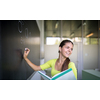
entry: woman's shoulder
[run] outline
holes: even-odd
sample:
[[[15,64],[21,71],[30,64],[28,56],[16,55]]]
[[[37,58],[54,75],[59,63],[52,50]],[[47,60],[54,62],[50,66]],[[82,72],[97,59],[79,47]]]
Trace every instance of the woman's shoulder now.
[[[46,66],[51,65],[55,63],[57,59],[52,59],[47,61],[43,64],[39,66],[44,66],[45,65]]]
[[[74,62],[70,62],[69,64],[76,64]]]
[[[48,61],[53,62],[57,60],[58,59],[52,59]]]
[[[75,63],[73,62],[71,62],[67,65],[70,67],[74,67],[75,65]]]
[[[51,59],[46,62],[54,62],[58,59]]]

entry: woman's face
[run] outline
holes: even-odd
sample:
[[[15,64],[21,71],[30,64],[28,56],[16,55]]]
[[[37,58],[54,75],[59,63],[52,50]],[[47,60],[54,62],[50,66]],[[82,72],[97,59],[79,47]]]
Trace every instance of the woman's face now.
[[[67,58],[72,54],[73,48],[73,44],[70,42],[66,43],[62,48],[60,46],[59,48],[60,52],[62,55],[63,56],[66,58]]]

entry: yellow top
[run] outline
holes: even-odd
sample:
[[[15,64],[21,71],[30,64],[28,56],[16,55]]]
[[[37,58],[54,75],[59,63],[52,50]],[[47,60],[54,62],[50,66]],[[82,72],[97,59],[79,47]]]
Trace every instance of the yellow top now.
[[[55,64],[57,59],[53,59],[48,61],[44,64],[40,65],[41,69],[43,70],[47,69],[51,67],[51,75],[53,76],[61,72],[62,71],[57,71],[55,68]],[[71,61],[68,65],[68,69],[71,68],[72,68],[74,74],[76,79],[77,79],[77,71],[74,63],[72,62]]]

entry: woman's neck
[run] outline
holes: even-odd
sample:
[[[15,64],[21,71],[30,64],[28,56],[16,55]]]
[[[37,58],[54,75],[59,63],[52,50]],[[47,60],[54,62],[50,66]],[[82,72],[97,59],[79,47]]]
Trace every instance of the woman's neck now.
[[[60,54],[59,55],[58,62],[61,63],[63,63],[64,62],[66,58]]]

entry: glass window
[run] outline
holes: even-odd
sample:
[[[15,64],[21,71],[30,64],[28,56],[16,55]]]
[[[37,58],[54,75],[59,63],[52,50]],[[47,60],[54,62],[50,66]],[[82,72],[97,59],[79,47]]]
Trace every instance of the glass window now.
[[[59,44],[60,42],[61,37],[62,35],[62,40],[67,39],[69,39],[73,41],[74,42],[81,42],[82,40],[82,31],[81,33],[82,21],[80,20],[62,20],[62,25],[60,20],[45,20],[47,21],[43,21],[45,22],[44,27],[45,32],[44,37],[45,41],[44,39],[45,44],[49,45],[48,44],[54,45],[55,44]],[[47,41],[51,41],[51,43],[49,42]]]
[[[44,23],[44,29],[45,31],[44,36],[44,40],[45,44],[50,45],[59,44],[60,43],[61,31],[61,21],[57,20],[48,20],[44,21],[45,25]]]
[[[84,20],[86,21],[82,21],[84,22],[83,29],[83,37],[84,35],[83,44],[85,45],[94,44],[98,44],[98,21],[96,20]]]
[[[46,37],[46,45],[53,45],[61,43],[60,42],[60,37]]]
[[[74,42],[81,42],[82,38],[82,34],[81,31],[82,23],[81,25],[82,21],[78,20],[63,20],[62,23],[62,35],[63,39],[66,38],[64,39],[68,38],[72,40]]]
[[[94,69],[98,67],[98,21],[96,20],[86,20],[84,21],[85,25],[83,25],[83,38],[84,36],[83,41],[83,63],[84,69]]]

